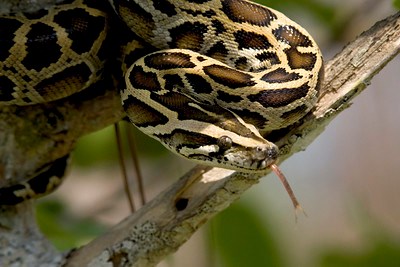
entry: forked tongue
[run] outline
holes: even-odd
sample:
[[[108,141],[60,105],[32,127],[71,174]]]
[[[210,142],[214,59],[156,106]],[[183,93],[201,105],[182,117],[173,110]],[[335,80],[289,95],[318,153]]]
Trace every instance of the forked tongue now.
[[[301,206],[296,197],[288,181],[284,175],[276,164],[272,164],[269,166],[274,173],[278,176],[280,180],[288,194],[290,198],[295,209],[296,220],[297,222],[297,214],[300,212],[302,212],[306,217],[307,215]]]

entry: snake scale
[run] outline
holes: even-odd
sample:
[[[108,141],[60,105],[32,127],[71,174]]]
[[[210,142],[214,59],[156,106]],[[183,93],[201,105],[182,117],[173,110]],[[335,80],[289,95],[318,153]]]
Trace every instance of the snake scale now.
[[[0,105],[30,105],[44,103],[67,97],[89,87],[105,75],[104,70],[110,59],[110,46],[118,51],[124,80],[120,86],[122,104],[130,121],[145,133],[159,141],[170,150],[191,160],[205,164],[247,172],[263,172],[274,164],[278,156],[278,148],[263,137],[271,131],[289,126],[297,121],[310,111],[316,103],[323,74],[323,62],[321,52],[312,37],[301,27],[280,12],[246,0],[109,0],[66,0],[56,5],[29,12],[11,12],[0,17]],[[38,194],[46,194],[58,185],[43,173],[22,184],[0,189],[0,204],[15,204]],[[112,35],[115,16],[124,26],[118,27],[118,31],[128,30],[119,37]],[[124,40],[118,48],[108,45],[118,39]],[[151,52],[143,55],[144,47],[152,47]],[[55,164],[63,167],[65,158]],[[36,192],[37,184],[41,184],[41,192]]]

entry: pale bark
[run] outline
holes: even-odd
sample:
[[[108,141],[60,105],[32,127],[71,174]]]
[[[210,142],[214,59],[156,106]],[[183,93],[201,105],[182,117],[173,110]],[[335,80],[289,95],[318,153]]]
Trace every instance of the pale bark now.
[[[244,174],[222,169],[198,166],[136,212],[114,227],[106,234],[97,238],[85,246],[73,252],[66,260],[66,266],[154,266],[169,254],[175,251],[203,224],[213,216],[228,206],[250,187],[259,181],[260,176]],[[77,139],[84,134],[95,131],[121,119],[123,114],[117,93],[109,85],[94,96],[89,92],[59,102],[33,107],[8,107],[0,109],[0,186],[23,180],[45,163],[53,161],[71,151]],[[333,118],[350,105],[353,98],[366,88],[371,80],[400,50],[400,12],[374,26],[351,43],[325,65],[325,80],[322,87],[322,95],[315,109],[298,123],[284,130],[278,131],[269,136],[281,149],[280,161],[284,160],[294,153],[304,149],[320,134]],[[27,202],[15,207],[2,207],[0,218],[0,243],[2,248],[8,248],[6,253],[0,250],[0,261],[11,267],[11,259],[27,260],[16,266],[59,266],[62,256],[50,248],[46,239],[40,237],[31,219],[33,202]],[[26,247],[32,246],[36,249],[22,250],[18,246],[22,244]],[[14,255],[26,255],[23,259]]]

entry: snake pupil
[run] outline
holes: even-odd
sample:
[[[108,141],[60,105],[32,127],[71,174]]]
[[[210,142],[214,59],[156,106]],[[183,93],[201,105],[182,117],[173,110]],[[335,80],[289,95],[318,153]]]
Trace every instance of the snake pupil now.
[[[230,149],[232,146],[232,139],[230,137],[226,136],[222,136],[218,139],[217,144],[220,149],[220,150],[224,151]]]

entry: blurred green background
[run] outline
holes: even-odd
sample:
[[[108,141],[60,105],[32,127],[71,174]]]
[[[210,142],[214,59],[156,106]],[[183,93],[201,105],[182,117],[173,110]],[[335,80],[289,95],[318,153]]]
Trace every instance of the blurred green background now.
[[[399,79],[400,60],[396,57],[373,81],[367,91],[357,98],[353,106],[338,117],[316,141],[303,153],[299,153],[281,165],[283,171],[289,179],[296,194],[309,216],[301,216],[296,224],[289,198],[276,177],[270,175],[244,195],[242,199],[214,218],[173,256],[158,266],[224,267],[271,266],[276,267],[305,266],[310,267],[379,266],[400,267],[400,176],[399,140],[400,130],[398,119],[400,112],[398,102],[400,98]],[[99,132],[82,138],[75,151],[72,170],[64,183],[56,193],[39,201],[37,208],[37,218],[42,229],[61,251],[84,244],[130,214],[123,189],[113,126]],[[306,28],[314,37],[319,44],[327,61],[345,45],[376,22],[395,12],[400,6],[400,0],[280,0],[259,2],[281,11]],[[150,200],[194,165],[168,152],[158,143],[134,130],[139,158],[144,177],[146,195]],[[129,160],[128,165],[130,176],[135,176]],[[132,183],[133,191],[138,186]],[[137,191],[134,198],[138,203]]]

